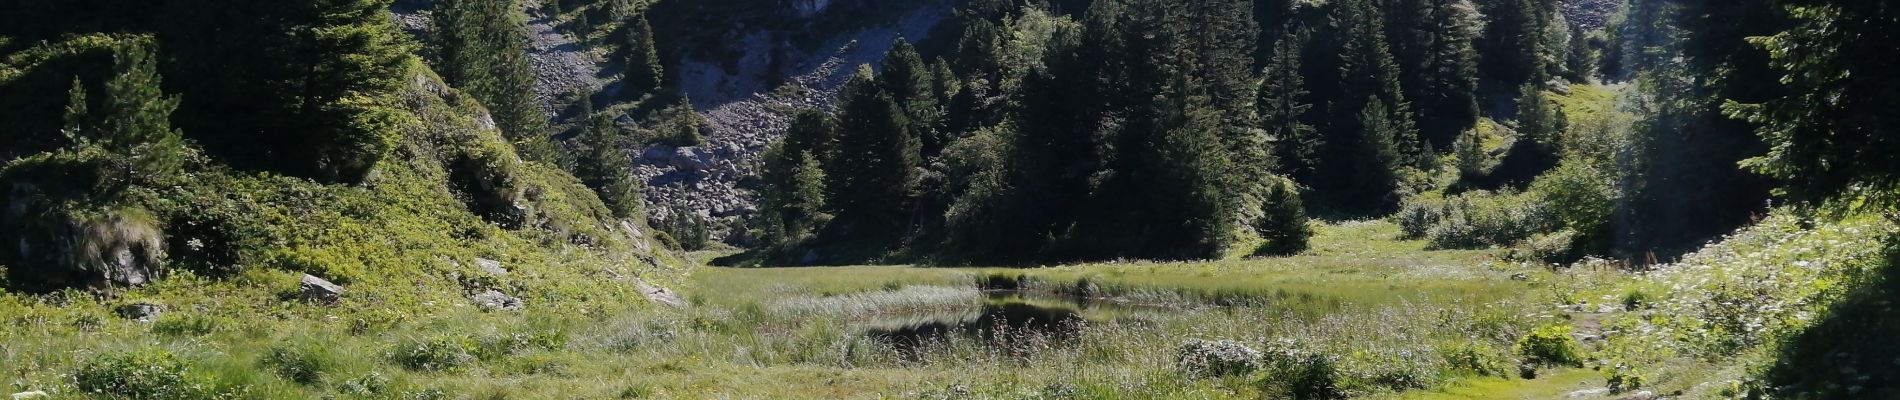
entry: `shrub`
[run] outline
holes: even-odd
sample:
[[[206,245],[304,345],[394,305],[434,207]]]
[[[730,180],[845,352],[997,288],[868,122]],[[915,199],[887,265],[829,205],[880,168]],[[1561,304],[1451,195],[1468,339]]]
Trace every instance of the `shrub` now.
[[[283,378],[305,385],[316,383],[335,371],[341,363],[331,347],[327,344],[314,341],[301,340],[280,344],[270,349],[260,362],[264,366]]]
[[[1296,343],[1284,339],[1269,343],[1265,350],[1264,363],[1265,374],[1258,383],[1259,387],[1274,398],[1311,399],[1337,399],[1346,397],[1341,385],[1342,376],[1333,358],[1304,348]]]
[[[209,385],[203,378],[190,374],[186,364],[170,353],[159,349],[145,349],[97,357],[86,362],[73,375],[76,385],[82,392],[110,397],[137,399],[195,399],[209,397]]]
[[[1576,346],[1571,334],[1571,326],[1558,324],[1546,326],[1534,329],[1517,343],[1518,352],[1527,364],[1546,366],[1582,366],[1585,360],[1581,352]]]
[[[1443,219],[1444,201],[1412,197],[1404,201],[1399,212],[1393,216],[1401,231],[1401,239],[1417,239],[1424,238],[1431,228]]]
[[[456,336],[437,336],[424,339],[411,339],[399,345],[393,352],[392,359],[397,363],[412,370],[425,371],[438,371],[459,369],[473,363],[476,359],[476,346],[470,339]]]
[[[1533,181],[1528,193],[1540,199],[1551,211],[1556,223],[1587,236],[1594,235],[1605,226],[1616,205],[1617,196],[1611,176],[1581,161],[1569,161],[1540,176]]]
[[[1472,343],[1463,343],[1442,349],[1444,359],[1449,367],[1455,370],[1471,373],[1481,376],[1491,376],[1502,377],[1508,374],[1510,365],[1505,356],[1495,349]]]
[[[1191,339],[1178,346],[1176,352],[1176,364],[1178,368],[1189,375],[1206,377],[1217,376],[1244,375],[1258,369],[1262,355],[1260,351],[1230,340],[1211,340]]]
[[[1307,217],[1297,189],[1290,180],[1276,178],[1277,182],[1272,183],[1263,197],[1262,214],[1253,224],[1253,228],[1266,242],[1255,251],[1255,255],[1286,255],[1295,254],[1307,249],[1313,230],[1308,225]]]

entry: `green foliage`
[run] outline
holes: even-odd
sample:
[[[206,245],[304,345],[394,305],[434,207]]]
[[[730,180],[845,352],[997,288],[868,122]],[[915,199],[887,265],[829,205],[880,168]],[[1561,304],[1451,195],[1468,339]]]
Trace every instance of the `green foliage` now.
[[[1563,366],[1580,367],[1585,360],[1582,353],[1571,336],[1572,328],[1567,325],[1550,325],[1534,329],[1518,341],[1516,348],[1519,355],[1528,363],[1544,366]]]
[[[579,152],[575,165],[575,175],[586,185],[591,188],[618,218],[633,219],[640,217],[643,202],[641,195],[641,184],[626,167],[633,161],[628,147],[632,146],[622,129],[615,123],[611,115],[606,113],[592,113],[586,116],[579,133],[575,139]]]
[[[909,220],[903,211],[915,192],[917,168],[920,164],[920,142],[913,125],[888,91],[878,84],[868,66],[862,66],[841,94],[838,117],[837,150],[820,164],[828,165],[826,188],[831,191],[828,202],[836,217],[834,221],[849,237],[866,239],[881,238],[887,240],[902,236]]]
[[[1733,101],[1725,107],[1731,114],[1759,125],[1758,132],[1770,148],[1767,154],[1747,160],[1747,167],[1788,182],[1788,194],[1800,200],[1812,202],[1837,194],[1892,209],[1898,201],[1891,194],[1900,184],[1900,164],[1887,155],[1900,150],[1900,135],[1890,105],[1900,99],[1890,88],[1896,84],[1896,74],[1877,72],[1890,70],[1898,52],[1893,45],[1900,22],[1893,9],[1876,4],[1850,1],[1804,0],[1775,3],[1786,6],[1795,26],[1770,36],[1749,38],[1749,42],[1766,51],[1788,93],[1750,105]]]
[[[511,1],[452,0],[438,6],[433,18],[433,61],[448,84],[466,91],[487,107],[500,130],[528,160],[552,163],[559,161],[558,150],[547,136],[549,129],[547,121],[534,97],[535,76],[527,54],[528,33],[524,15]]]
[[[332,343],[327,343],[311,339],[294,339],[275,346],[268,350],[260,360],[260,364],[283,378],[300,384],[309,385],[318,383],[335,374],[341,363]]]
[[[629,18],[623,28],[626,36],[623,50],[626,54],[624,65],[625,73],[622,82],[628,90],[633,90],[631,98],[639,98],[658,91],[663,83],[664,73],[661,60],[656,49],[653,30],[645,14],[638,14]]]
[[[763,175],[765,187],[761,200],[761,234],[766,242],[775,246],[795,246],[809,239],[831,219],[825,204],[825,172],[820,161],[824,143],[836,130],[835,123],[828,114],[812,110],[805,110],[796,114],[784,138],[766,152]]]
[[[167,54],[161,69],[183,97],[175,122],[213,155],[239,168],[270,171],[329,182],[359,182],[391,151],[404,118],[396,97],[410,71],[411,46],[388,15],[388,0],[321,0],[317,1],[229,4],[212,0],[170,5],[155,23],[158,41]]]
[[[1290,255],[1305,251],[1309,246],[1309,239],[1313,234],[1313,230],[1310,226],[1297,187],[1289,180],[1280,177],[1264,194],[1263,216],[1255,220],[1252,227],[1266,242],[1255,250],[1256,255]]]
[[[477,345],[474,341],[465,337],[452,335],[440,335],[431,337],[406,339],[391,350],[391,361],[410,369],[421,371],[437,371],[454,370],[470,366],[476,361]]]
[[[1462,133],[1476,124],[1479,116],[1477,100],[1478,82],[1478,55],[1474,46],[1483,25],[1476,6],[1471,0],[1404,0],[1389,3],[1386,12],[1386,34],[1390,41],[1394,59],[1400,70],[1400,79],[1406,98],[1412,101],[1421,140],[1441,149],[1451,144]]]
[[[96,356],[84,363],[73,374],[73,380],[80,391],[109,398],[136,399],[198,399],[213,395],[210,382],[190,369],[185,362],[169,352],[154,348],[144,348],[136,350]]]

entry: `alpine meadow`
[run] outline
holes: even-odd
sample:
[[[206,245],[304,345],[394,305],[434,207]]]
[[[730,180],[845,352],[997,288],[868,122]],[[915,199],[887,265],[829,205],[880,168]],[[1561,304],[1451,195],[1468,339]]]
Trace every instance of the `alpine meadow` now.
[[[13,399],[1154,399],[1431,400],[1900,399],[1900,90],[1900,3],[1865,0],[0,0],[0,395]]]

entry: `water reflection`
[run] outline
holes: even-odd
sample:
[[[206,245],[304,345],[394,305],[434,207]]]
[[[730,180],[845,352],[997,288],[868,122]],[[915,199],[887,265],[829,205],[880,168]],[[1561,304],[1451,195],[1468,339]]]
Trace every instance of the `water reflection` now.
[[[880,317],[866,324],[865,335],[889,344],[905,356],[915,357],[919,350],[933,344],[959,340],[974,340],[988,347],[1010,346],[1027,341],[1056,344],[1069,342],[1082,326],[1090,322],[1122,321],[1139,318],[1139,313],[1162,311],[1160,307],[1129,305],[1084,297],[1047,295],[1013,291],[988,291],[984,303],[952,310]]]

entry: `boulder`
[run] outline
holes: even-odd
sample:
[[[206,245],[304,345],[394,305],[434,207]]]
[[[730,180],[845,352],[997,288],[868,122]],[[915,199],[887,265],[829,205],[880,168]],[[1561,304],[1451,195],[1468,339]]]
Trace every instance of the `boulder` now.
[[[163,306],[155,304],[141,302],[123,305],[116,310],[120,317],[144,323],[149,323],[154,321],[166,310]]]
[[[52,398],[49,394],[43,391],[39,391],[31,391],[15,393],[11,395],[11,400],[45,399]]]
[[[509,271],[503,267],[500,261],[483,258],[476,258],[475,263],[476,267],[481,270],[490,274],[498,276],[505,276],[509,274]]]
[[[301,279],[298,298],[308,302],[327,304],[335,304],[339,302],[344,289],[340,286],[321,278],[306,273]]]
[[[470,297],[480,307],[489,310],[494,310],[513,311],[520,310],[523,306],[523,302],[519,299],[495,290],[490,289]]]

